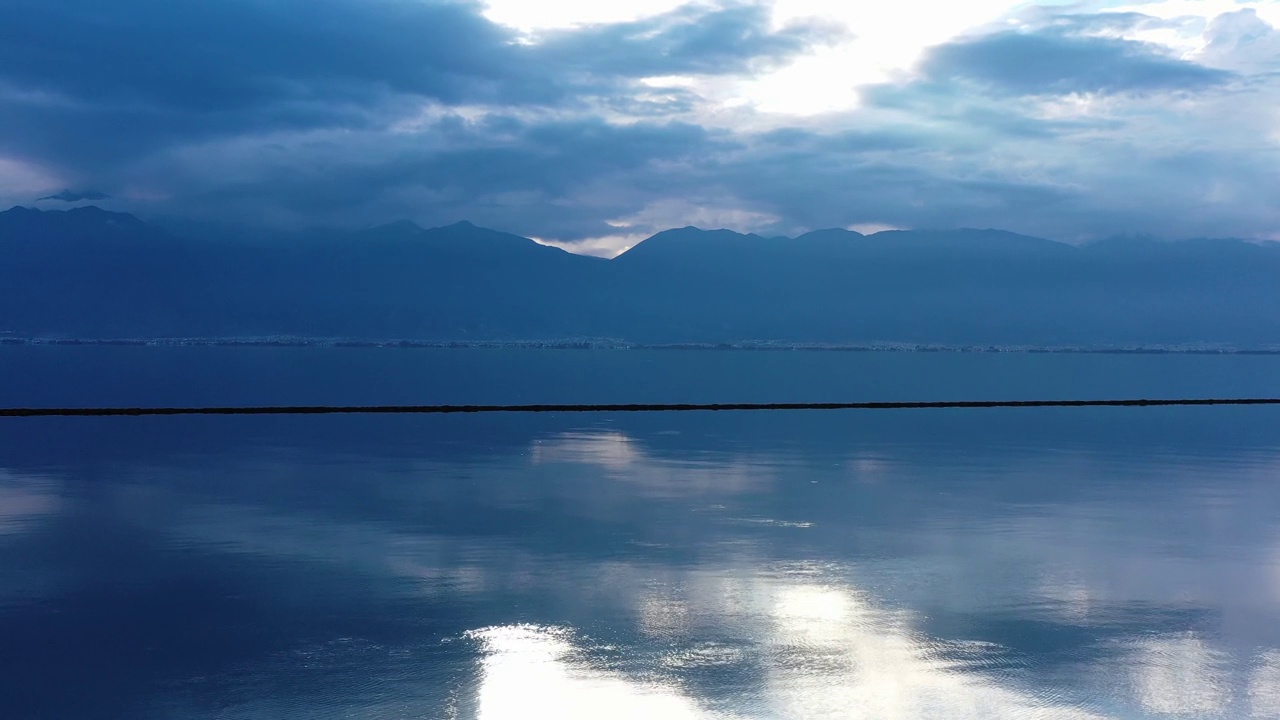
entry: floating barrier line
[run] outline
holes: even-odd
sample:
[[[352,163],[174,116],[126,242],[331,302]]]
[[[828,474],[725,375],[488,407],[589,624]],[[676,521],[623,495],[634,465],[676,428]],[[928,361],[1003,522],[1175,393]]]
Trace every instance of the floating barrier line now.
[[[73,407],[51,408],[0,408],[0,417],[81,417],[126,416],[229,415],[409,414],[508,413],[665,412],[718,411],[876,410],[999,408],[1207,406],[1220,405],[1280,405],[1280,398],[1183,398],[1175,399],[1051,400],[992,400],[970,401],[792,403],[570,404],[484,405],[350,405],[198,407]]]

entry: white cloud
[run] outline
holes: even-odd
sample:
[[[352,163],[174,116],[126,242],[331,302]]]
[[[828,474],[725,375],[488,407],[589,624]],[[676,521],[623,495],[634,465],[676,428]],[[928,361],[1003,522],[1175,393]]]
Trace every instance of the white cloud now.
[[[1280,69],[1280,33],[1274,23],[1268,23],[1253,8],[1217,16],[1209,25],[1204,35],[1205,41],[1196,59],[1207,64],[1235,71],[1250,72],[1263,72]]]
[[[1092,3],[1100,9],[1112,12],[1136,12],[1164,19],[1187,18],[1196,18],[1209,19],[1224,13],[1231,12],[1246,8],[1253,8],[1265,16],[1280,17],[1280,3],[1273,0],[1266,0],[1262,2],[1234,0],[1150,0],[1135,2],[1110,2]]]

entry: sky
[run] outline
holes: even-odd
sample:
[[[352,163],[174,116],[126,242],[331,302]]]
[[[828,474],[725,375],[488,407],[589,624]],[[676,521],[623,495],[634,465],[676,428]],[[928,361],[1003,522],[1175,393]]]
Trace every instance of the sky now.
[[[1194,0],[1044,2],[800,0],[487,0],[3,0],[0,4],[0,204],[59,209],[89,203],[150,218],[277,228],[364,227],[404,218],[429,227],[467,220],[582,252],[611,256],[658,230],[693,225],[785,236],[820,228],[996,227],[1073,243],[1119,234],[1280,240],[1280,1]]]

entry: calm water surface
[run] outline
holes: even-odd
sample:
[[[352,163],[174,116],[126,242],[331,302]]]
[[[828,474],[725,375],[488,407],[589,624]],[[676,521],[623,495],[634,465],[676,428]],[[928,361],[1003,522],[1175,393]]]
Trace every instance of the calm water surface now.
[[[1128,718],[1280,718],[1280,408],[1172,408],[405,417],[223,417],[0,420],[0,718]],[[717,352],[0,347],[0,405],[453,402],[663,402],[1223,396],[1280,395],[1280,358]]]

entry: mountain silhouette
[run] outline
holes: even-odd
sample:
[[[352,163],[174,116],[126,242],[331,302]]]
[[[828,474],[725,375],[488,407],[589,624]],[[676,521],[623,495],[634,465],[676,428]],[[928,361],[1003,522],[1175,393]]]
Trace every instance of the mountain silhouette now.
[[[582,256],[465,222],[426,230],[406,220],[357,232],[321,232],[301,238],[184,238],[125,214],[83,207],[59,212],[15,208],[0,214],[0,331],[16,336],[97,338],[285,335],[363,339],[477,340],[490,341],[602,337],[655,343],[768,341],[845,344],[880,342],[982,345],[1137,345],[1203,343],[1252,346],[1280,344],[1280,244],[1221,240],[1157,241],[1123,237],[1079,247],[999,230],[922,230],[861,233],[831,228],[787,239],[689,227],[660,232],[612,260]]]

